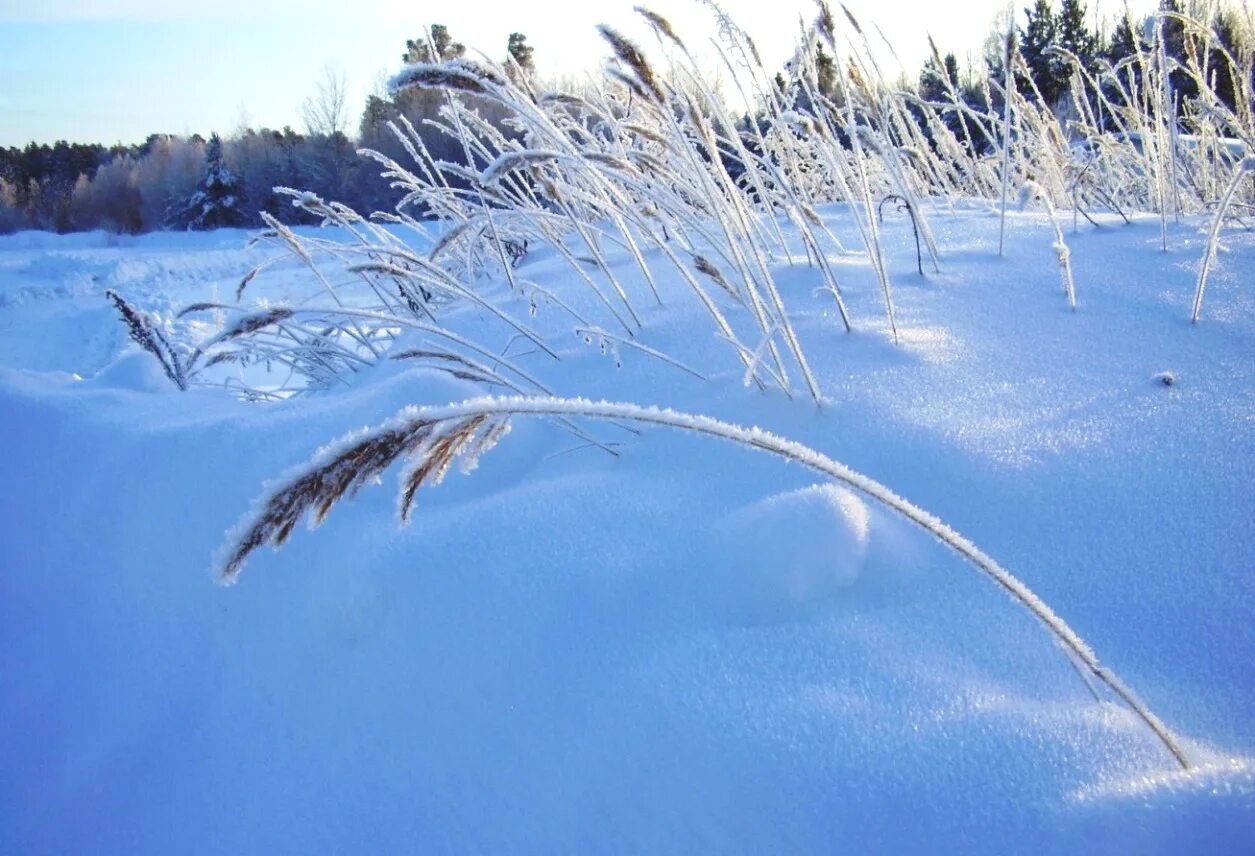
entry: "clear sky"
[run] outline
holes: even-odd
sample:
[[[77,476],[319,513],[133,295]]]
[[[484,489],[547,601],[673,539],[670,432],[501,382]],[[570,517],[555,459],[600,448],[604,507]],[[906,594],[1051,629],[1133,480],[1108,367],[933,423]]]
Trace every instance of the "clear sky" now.
[[[405,0],[205,0],[187,3],[161,0],[0,0],[0,146],[23,145],[28,141],[139,142],[150,133],[231,132],[242,125],[301,128],[299,106],[329,64],[347,76],[353,126],[366,96],[384,75],[397,71],[406,39],[418,36],[426,24],[445,23],[456,40],[500,58],[512,30],[526,34],[541,74],[574,74],[597,67],[605,51],[593,28],[603,21],[647,42],[631,7],[642,3],[669,18],[689,44],[706,41],[714,32],[711,16],[696,0],[603,0],[570,4],[532,0],[442,0],[438,4]],[[931,32],[941,50],[976,57],[995,17],[1009,8],[1005,0],[851,0],[847,4],[864,25],[875,22],[892,43],[912,76],[927,54],[925,32]],[[791,51],[800,18],[813,19],[813,0],[723,0],[722,5],[754,38],[766,61],[779,64]],[[1089,11],[1110,19],[1122,6],[1119,0],[1089,0]],[[1134,0],[1134,9],[1152,5]]]

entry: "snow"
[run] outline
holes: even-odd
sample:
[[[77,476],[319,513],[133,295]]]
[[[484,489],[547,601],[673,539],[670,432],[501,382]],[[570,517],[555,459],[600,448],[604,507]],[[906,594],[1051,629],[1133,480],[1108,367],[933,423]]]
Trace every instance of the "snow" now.
[[[847,335],[815,269],[779,267],[777,281],[826,403],[756,391],[685,285],[661,276],[658,308],[624,256],[610,259],[642,311],[642,344],[708,377],[704,381],[640,348],[586,345],[561,306],[540,299],[535,318],[504,283],[480,283],[479,293],[528,320],[562,359],[516,344],[509,358],[564,396],[693,413],[806,445],[941,519],[1031,588],[1180,738],[1197,767],[1185,772],[1135,714],[1104,689],[1099,703],[1049,632],[986,576],[883,502],[780,459],[683,431],[579,423],[619,456],[597,451],[549,419],[521,418],[475,470],[420,492],[410,527],[397,527],[392,473],[277,552],[257,552],[234,587],[220,588],[205,571],[226,533],[270,482],[346,432],[379,425],[412,405],[451,415],[487,390],[402,360],[383,362],[323,394],[251,405],[212,385],[181,394],[127,337],[104,293],[110,288],[157,317],[174,341],[203,341],[239,318],[175,314],[197,300],[230,303],[243,275],[270,256],[241,230],[121,237],[24,233],[0,239],[0,485],[0,852],[989,852],[1250,852],[1255,846],[1255,404],[1255,234],[1227,229],[1199,324],[1188,322],[1208,222],[1169,224],[1169,251],[1161,252],[1158,219],[1067,230],[1078,308],[1061,300],[1054,228],[1044,211],[1008,212],[1006,254],[998,256],[998,213],[964,205],[931,215],[942,271],[919,277],[909,218],[889,216],[882,226],[900,336],[892,345],[876,274],[864,256],[832,256],[855,330]],[[267,268],[247,285],[244,307],[307,310],[319,287],[295,258]],[[532,251],[516,271],[580,313],[596,299],[552,251]],[[483,309],[455,304],[440,319],[466,338],[487,343]],[[838,205],[820,212],[839,236],[857,245],[854,219]]]
[[[746,622],[789,620],[811,604],[820,605],[839,598],[859,580],[870,536],[871,513],[864,501],[850,491],[829,485],[816,485],[776,494],[731,513],[715,527],[714,566],[728,568],[727,573],[711,581],[712,595],[729,609],[734,620]],[[797,538],[798,530],[811,533],[811,538]]]

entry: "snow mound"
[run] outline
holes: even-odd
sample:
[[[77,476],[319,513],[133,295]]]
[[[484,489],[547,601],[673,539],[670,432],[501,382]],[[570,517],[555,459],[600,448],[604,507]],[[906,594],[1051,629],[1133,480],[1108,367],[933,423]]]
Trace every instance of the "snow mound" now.
[[[88,383],[93,386],[130,390],[138,392],[165,393],[174,389],[172,382],[164,374],[157,360],[150,354],[137,348],[132,348],[124,352],[108,365],[93,376]]]
[[[774,623],[803,617],[818,605],[839,596],[859,579],[870,536],[871,516],[867,505],[851,491],[832,485],[813,485],[804,489],[778,494],[734,512],[714,529],[715,552],[725,570],[718,575],[719,601],[736,619],[752,623]]]

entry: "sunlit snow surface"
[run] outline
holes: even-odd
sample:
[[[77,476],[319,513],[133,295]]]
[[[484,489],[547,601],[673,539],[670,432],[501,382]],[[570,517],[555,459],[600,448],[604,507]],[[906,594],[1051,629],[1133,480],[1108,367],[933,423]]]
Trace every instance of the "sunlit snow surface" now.
[[[103,292],[110,288],[168,320],[187,302],[232,299],[241,277],[268,252],[245,249],[246,232],[126,236],[21,234],[0,239],[0,589],[0,853],[613,852],[1252,852],[1255,848],[1255,267],[1255,233],[1228,231],[1199,326],[1187,323],[1205,223],[1171,227],[1169,253],[1160,252],[1157,220],[1069,232],[1079,308],[1068,311],[1044,218],[1015,213],[1005,258],[997,257],[997,217],[979,209],[934,214],[942,271],[919,277],[908,223],[885,222],[901,342],[891,344],[874,275],[860,256],[833,257],[856,327],[847,335],[811,268],[779,266],[777,278],[826,397],[826,406],[755,391],[678,278],[660,277],[666,307],[655,307],[625,258],[617,268],[643,307],[644,343],[710,375],[706,384],[638,351],[622,350],[620,370],[546,306],[532,322],[563,357],[517,356],[558,392],[700,412],[799,440],[882,482],[963,533],[1035,589],[1180,736],[1199,767],[1186,773],[1125,707],[1096,699],[1040,626],[970,566],[888,511],[767,456],[669,431],[588,427],[622,453],[614,460],[545,422],[522,420],[474,472],[421,495],[413,526],[396,529],[392,477],[277,553],[259,552],[232,589],[216,587],[205,571],[227,531],[269,480],[347,431],[384,420],[408,404],[441,404],[485,391],[394,362],[321,396],[268,405],[240,403],[219,389],[175,393],[154,362],[131,347]],[[244,300],[287,306],[316,292],[300,265],[284,262],[250,283]],[[533,253],[519,270],[580,309],[593,300],[554,254]],[[441,320],[496,349],[505,339],[466,309]],[[213,333],[214,317],[170,321],[189,340]],[[825,212],[847,246],[858,246],[848,214]],[[500,282],[480,288],[526,319]]]

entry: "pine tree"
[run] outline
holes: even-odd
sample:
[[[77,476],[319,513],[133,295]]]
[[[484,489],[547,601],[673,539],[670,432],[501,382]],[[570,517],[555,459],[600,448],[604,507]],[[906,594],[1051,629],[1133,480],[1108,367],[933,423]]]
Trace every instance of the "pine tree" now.
[[[1197,37],[1186,33],[1185,26],[1179,19],[1169,17],[1162,20],[1163,35],[1167,56],[1182,65],[1188,64],[1187,55],[1196,56],[1202,51]],[[1196,83],[1184,70],[1178,69],[1169,73],[1172,92],[1178,107],[1178,112],[1183,111],[1187,100],[1198,97],[1198,88]],[[1180,0],[1161,0],[1160,11],[1179,14],[1184,14],[1184,7]]]
[[[1020,30],[1019,51],[1027,66],[1033,82],[1048,106],[1054,104],[1064,87],[1064,83],[1059,72],[1059,63],[1046,51],[1055,43],[1057,35],[1057,23],[1049,0],[1036,0],[1034,7],[1025,9],[1026,26]],[[1031,89],[1025,81],[1021,91],[1031,95]]]
[[[816,72],[816,85],[819,93],[831,99],[836,95],[837,75],[835,61],[824,49],[822,43],[816,42],[815,66]]]
[[[1086,11],[1084,3],[1079,0],[1062,0],[1061,10],[1057,22],[1057,44],[1077,56],[1084,68],[1090,72],[1094,69],[1098,51],[1097,36],[1089,31],[1085,22]]]
[[[776,84],[785,99],[792,102],[794,109],[802,113],[817,114],[819,107],[812,100],[808,91],[802,83],[802,76],[813,70],[814,76],[808,80],[811,89],[822,98],[827,98],[837,104],[841,104],[841,97],[838,91],[837,70],[834,58],[825,51],[822,43],[816,41],[804,47],[811,52],[809,62],[799,55],[796,62],[785,63],[789,79],[778,73],[776,77]]]
[[[1237,87],[1233,67],[1224,57],[1219,48],[1223,48],[1240,63],[1243,54],[1240,42],[1241,25],[1238,10],[1222,9],[1218,12],[1214,27],[1217,39],[1217,47],[1212,49],[1208,67],[1212,69],[1213,89],[1218,99],[1231,110],[1235,110],[1237,106]]]
[[[243,219],[237,205],[237,179],[223,163],[222,140],[216,133],[211,136],[206,149],[206,172],[198,188],[189,201],[181,218],[182,225],[191,231],[242,225]]]
[[[957,59],[953,52],[949,52],[944,56],[943,61],[946,76],[954,88],[958,89],[960,82],[960,77]]]
[[[1118,21],[1103,55],[1113,66],[1121,61],[1134,55],[1138,41],[1133,29],[1131,20],[1128,15],[1124,15]]]
[[[948,69],[940,69],[933,58],[929,58],[925,62],[919,78],[919,93],[922,98],[931,102],[941,102],[948,101],[948,91],[942,76],[948,76]],[[954,83],[953,78],[949,82]]]
[[[1101,55],[1113,68],[1135,56],[1139,49],[1143,50],[1147,47],[1134,26],[1134,22],[1126,9],[1124,14],[1120,17],[1108,42]],[[1117,72],[1124,91],[1132,92],[1138,76],[1137,70],[1129,65]],[[1115,104],[1124,104],[1125,99],[1120,87],[1109,81],[1104,81],[1102,85],[1105,96]]]
[[[928,58],[920,75],[919,91],[922,98],[935,104],[950,104],[952,100],[952,91],[960,101],[967,101],[961,93],[960,75],[957,59],[953,53],[946,53],[939,69],[935,58]],[[954,109],[941,112],[942,120],[948,129],[961,141],[965,142],[973,139],[970,118]]]
[[[396,110],[390,101],[377,95],[371,94],[367,98],[359,124],[358,131],[358,138],[364,141],[369,139],[373,140],[387,122],[395,117]],[[373,142],[369,145],[373,146]]]
[[[461,43],[453,41],[446,26],[441,24],[433,24],[430,29],[430,37],[417,40],[406,40],[406,51],[401,57],[406,64],[442,62],[461,57],[465,54],[465,46]]]
[[[535,50],[527,43],[526,37],[523,33],[514,32],[509,35],[507,49],[509,57],[518,68],[526,76],[530,76],[535,72],[535,68],[533,55]],[[507,67],[513,67],[507,62]]]

